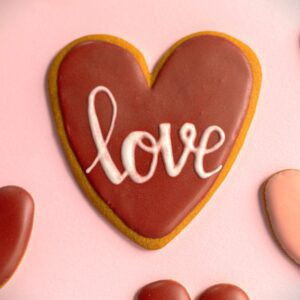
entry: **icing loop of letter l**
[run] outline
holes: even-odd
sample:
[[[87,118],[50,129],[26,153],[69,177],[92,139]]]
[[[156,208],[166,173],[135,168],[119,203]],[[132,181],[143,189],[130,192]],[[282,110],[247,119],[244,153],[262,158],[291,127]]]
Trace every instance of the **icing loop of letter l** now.
[[[90,127],[97,150],[97,155],[91,165],[86,170],[86,174],[90,173],[99,161],[108,179],[114,184],[120,184],[128,176],[135,182],[140,184],[146,182],[154,175],[158,160],[158,156],[161,151],[167,174],[172,177],[178,176],[182,170],[187,160],[190,153],[194,153],[195,156],[194,165],[195,170],[199,177],[205,179],[217,173],[222,169],[222,165],[220,165],[210,172],[205,172],[203,163],[205,155],[216,151],[224,144],[225,138],[225,133],[219,126],[213,125],[205,129],[202,136],[198,147],[194,146],[197,133],[194,125],[190,123],[183,124],[179,132],[180,138],[185,147],[176,165],[174,159],[170,135],[172,126],[168,123],[163,123],[159,125],[160,139],[157,141],[150,133],[143,131],[133,131],[126,137],[122,144],[121,155],[122,161],[125,171],[121,174],[113,161],[107,147],[114,128],[117,115],[117,105],[114,97],[110,90],[103,86],[98,86],[93,89],[89,95],[88,104],[88,115]],[[110,127],[106,137],[104,140],[95,108],[95,101],[96,95],[101,92],[105,93],[108,97],[112,106],[112,118]],[[135,151],[137,146],[146,152],[152,154],[152,159],[148,173],[145,175],[140,175],[136,169],[135,158]],[[211,136],[215,131],[219,136],[219,140],[210,148],[208,148],[208,142]],[[142,140],[149,140],[150,146],[145,144]]]

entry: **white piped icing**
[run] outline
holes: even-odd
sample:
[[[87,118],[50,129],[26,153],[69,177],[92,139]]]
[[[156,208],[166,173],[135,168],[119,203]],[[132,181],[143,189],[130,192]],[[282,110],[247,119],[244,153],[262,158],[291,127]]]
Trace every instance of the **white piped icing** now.
[[[114,184],[121,184],[128,175],[136,183],[141,184],[151,179],[154,175],[158,160],[158,156],[161,152],[167,174],[171,177],[175,177],[180,174],[190,154],[193,153],[195,157],[194,162],[195,171],[200,178],[205,179],[210,177],[218,173],[222,169],[222,165],[217,166],[216,168],[210,171],[205,171],[204,166],[204,156],[211,153],[219,149],[225,143],[225,133],[219,126],[213,125],[206,128],[202,135],[198,148],[194,145],[197,134],[195,125],[191,123],[184,123],[180,129],[179,133],[180,139],[184,146],[183,151],[177,163],[174,162],[173,150],[171,140],[171,124],[167,123],[163,123],[159,125],[160,138],[157,141],[153,135],[145,131],[134,131],[128,134],[122,143],[121,154],[122,162],[125,170],[122,174],[116,166],[112,159],[107,147],[112,135],[114,129],[117,116],[117,104],[113,95],[109,89],[103,86],[96,86],[90,93],[88,99],[88,113],[89,123],[92,134],[97,150],[97,155],[90,166],[85,170],[88,175],[99,162],[108,178]],[[95,99],[97,94],[101,92],[107,94],[112,106],[112,118],[109,130],[106,137],[104,139],[95,108]],[[136,169],[135,154],[136,146],[153,156],[147,175],[140,175]],[[211,136],[215,132],[219,135],[219,140],[210,148],[208,148],[208,143]],[[146,145],[142,140],[148,140],[151,145]]]

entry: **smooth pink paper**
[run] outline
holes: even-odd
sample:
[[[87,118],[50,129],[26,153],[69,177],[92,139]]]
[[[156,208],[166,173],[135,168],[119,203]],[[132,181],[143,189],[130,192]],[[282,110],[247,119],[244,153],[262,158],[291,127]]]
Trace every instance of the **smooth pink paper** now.
[[[0,292],[0,300],[59,300],[72,299],[131,300],[140,287],[152,281],[169,278],[179,281],[188,288],[193,298],[211,285],[221,282],[229,282],[242,287],[253,300],[300,300],[300,269],[285,257],[271,237],[262,214],[258,194],[259,185],[271,174],[284,168],[300,168],[300,53],[299,45],[300,27],[300,2],[296,0],[221,0],[162,0],[158,1],[136,0],[60,0],[0,0],[0,112],[0,146],[1,185],[13,184],[22,186],[31,192],[36,204],[36,214],[31,241],[24,258],[13,278]],[[74,39],[87,34],[102,33],[117,35],[129,41],[142,51],[151,69],[157,60],[169,46],[182,37],[191,33],[204,30],[211,30],[225,32],[245,42],[257,53],[263,67],[263,83],[257,111],[244,146],[226,180],[199,216],[172,242],[164,249],[152,252],[141,249],[125,238],[103,219],[89,203],[80,190],[69,169],[56,136],[46,95],[46,74],[50,61],[63,46]]]

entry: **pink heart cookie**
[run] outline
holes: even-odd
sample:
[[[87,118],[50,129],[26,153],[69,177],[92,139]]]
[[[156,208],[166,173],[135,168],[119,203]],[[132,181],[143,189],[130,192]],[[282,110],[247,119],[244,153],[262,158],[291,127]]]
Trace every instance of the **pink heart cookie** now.
[[[300,170],[284,170],[272,176],[266,183],[264,191],[266,210],[270,221],[271,227],[276,239],[288,256],[294,260],[298,264],[300,264]]]

